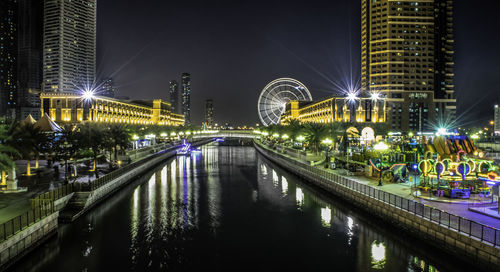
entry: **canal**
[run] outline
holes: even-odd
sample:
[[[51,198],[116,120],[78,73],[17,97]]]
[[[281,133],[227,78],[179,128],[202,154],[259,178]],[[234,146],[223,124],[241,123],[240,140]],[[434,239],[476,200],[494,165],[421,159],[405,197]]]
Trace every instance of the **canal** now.
[[[428,271],[464,271],[470,269],[457,258],[443,255],[386,224],[370,219],[369,215],[356,210],[348,204],[309,186],[298,178],[285,172],[262,157],[251,147],[236,147],[211,145],[203,146],[201,152],[190,156],[173,158],[111,197],[73,223],[60,226],[58,235],[19,261],[12,269],[16,271],[116,271],[193,271],[212,270],[216,271],[237,270],[274,271]]]

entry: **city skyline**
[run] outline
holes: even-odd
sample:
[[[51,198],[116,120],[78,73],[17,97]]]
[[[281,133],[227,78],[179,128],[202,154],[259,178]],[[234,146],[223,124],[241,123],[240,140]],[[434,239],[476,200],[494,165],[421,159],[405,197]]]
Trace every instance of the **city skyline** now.
[[[283,7],[284,18],[278,22],[270,15],[280,7],[276,2],[270,2],[266,11],[259,10],[256,4],[244,3],[219,4],[213,6],[176,4],[171,6],[171,18],[151,20],[147,19],[139,24],[145,31],[139,33],[140,41],[132,41],[117,50],[114,45],[126,37],[125,30],[138,31],[139,26],[126,23],[116,31],[116,24],[130,13],[124,7],[127,3],[108,1],[98,6],[99,27],[98,38],[98,67],[102,74],[116,73],[116,81],[121,88],[120,94],[136,98],[155,97],[160,96],[160,87],[167,85],[169,80],[184,71],[189,71],[193,77],[192,120],[194,124],[203,122],[203,104],[205,99],[211,97],[224,107],[218,113],[218,120],[246,124],[258,123],[258,116],[254,108],[259,94],[267,82],[283,76],[295,78],[305,83],[311,90],[314,100],[320,100],[336,93],[334,83],[346,86],[352,75],[353,82],[360,82],[361,1],[337,1],[330,4],[320,1],[309,4],[292,2]],[[458,103],[459,124],[467,125],[479,118],[484,124],[493,117],[492,106],[480,107],[479,103],[494,103],[498,98],[497,92],[500,82],[495,76],[494,60],[498,54],[490,41],[494,38],[486,34],[495,29],[495,23],[487,24],[479,9],[469,8],[462,3],[454,3],[455,61],[455,91]],[[135,10],[136,18],[143,18],[148,9],[148,4]],[[301,15],[309,19],[299,23],[292,18]],[[193,38],[189,33],[196,30],[206,33]],[[173,38],[181,25],[187,30]],[[160,11],[167,6],[159,3],[154,10]],[[180,15],[189,8],[192,12],[185,18]],[[482,98],[474,94],[477,89],[481,89]],[[109,16],[110,7],[115,7],[113,16]],[[133,80],[129,80],[132,73],[138,77]],[[186,21],[196,17],[195,23]],[[476,30],[479,25],[484,31]],[[224,23],[234,21],[230,26]],[[226,38],[221,32],[228,32]],[[113,34],[107,31],[113,29]]]

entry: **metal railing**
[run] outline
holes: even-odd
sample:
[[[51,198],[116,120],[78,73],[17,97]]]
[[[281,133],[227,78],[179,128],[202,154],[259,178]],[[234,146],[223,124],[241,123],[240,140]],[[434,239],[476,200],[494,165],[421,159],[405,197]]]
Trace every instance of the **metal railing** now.
[[[49,200],[44,200],[39,202],[39,204],[32,209],[4,223],[0,224],[0,243],[8,239],[14,235],[46,217],[54,212],[54,208],[53,201]]]
[[[31,205],[31,207],[34,207],[38,202],[51,199],[50,200],[54,201],[64,197],[78,190],[81,187],[74,183],[70,183],[65,185],[64,185],[55,189],[39,195],[30,199]]]
[[[331,188],[335,185],[340,185],[400,209],[414,215],[425,219],[444,227],[448,228],[490,244],[494,246],[500,246],[500,230],[460,216],[455,215],[427,205],[419,203],[413,200],[389,193],[368,185],[362,184],[354,180],[314,167],[308,165],[290,158],[277,154],[257,141],[255,141],[259,148],[263,148],[269,151],[265,153],[285,166],[298,174],[302,176],[312,176],[316,178],[323,187]]]
[[[157,157],[169,152],[176,150],[179,146],[176,145],[167,147],[167,144],[162,148],[167,148],[150,156],[146,156],[139,160],[125,166],[119,168],[101,177],[90,182],[90,186],[82,188],[87,190],[92,191],[106,184],[127,172],[137,167],[143,163],[145,159],[149,160]],[[202,140],[191,143],[194,145],[205,142],[209,142],[212,140]],[[159,145],[154,148],[161,148]]]

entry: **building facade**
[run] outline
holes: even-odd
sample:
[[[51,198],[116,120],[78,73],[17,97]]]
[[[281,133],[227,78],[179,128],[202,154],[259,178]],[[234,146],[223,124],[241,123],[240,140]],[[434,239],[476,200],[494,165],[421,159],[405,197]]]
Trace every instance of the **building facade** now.
[[[292,120],[297,120],[301,123],[316,123],[327,124],[336,122],[357,123],[381,123],[386,122],[386,105],[385,100],[380,99],[375,101],[369,98],[360,98],[356,100],[352,100],[342,97],[332,97],[319,101],[308,102],[304,101],[290,101],[286,104],[284,113],[281,117],[281,124],[285,125]]]
[[[83,90],[94,88],[95,76],[96,48],[96,22],[97,0],[45,0],[44,5],[43,55],[43,92],[77,92]]]
[[[0,3],[0,116],[15,116],[14,110],[17,106],[17,57],[18,53],[17,42],[17,30],[18,12],[17,0],[2,0]]]
[[[384,95],[387,101],[387,108],[388,112],[387,121],[390,129],[405,131],[428,131],[445,121],[454,122],[456,113],[456,101],[454,97],[453,72],[453,0],[419,0],[405,1],[383,0],[362,0],[361,56],[362,66],[362,90],[366,93],[378,92]]]
[[[123,101],[107,97],[100,96],[96,96],[90,101],[85,100],[79,95],[71,93],[60,93],[50,92],[41,94],[41,114],[47,114],[54,121],[59,124],[70,123],[76,123],[88,120],[93,122],[110,123],[118,123],[136,125],[150,125],[179,126],[184,124],[184,116],[171,111],[170,104],[159,99],[150,101]]]
[[[191,95],[191,83],[190,74],[188,73],[183,73],[181,78],[182,90],[182,114],[184,115],[185,119],[185,124],[188,125],[191,123],[190,120],[190,115],[191,105],[190,101]]]
[[[205,122],[207,127],[210,128],[214,127],[215,121],[213,100],[211,99],[207,99],[205,103]]]
[[[179,93],[178,84],[176,80],[173,80],[169,82],[169,90],[170,102],[172,110],[172,112],[178,113],[179,111]]]
[[[18,59],[17,64],[18,86],[16,117],[20,120],[24,120],[29,114],[36,119],[40,119],[40,99],[39,95],[41,91],[42,79],[43,31],[43,1],[22,0],[18,0]]]

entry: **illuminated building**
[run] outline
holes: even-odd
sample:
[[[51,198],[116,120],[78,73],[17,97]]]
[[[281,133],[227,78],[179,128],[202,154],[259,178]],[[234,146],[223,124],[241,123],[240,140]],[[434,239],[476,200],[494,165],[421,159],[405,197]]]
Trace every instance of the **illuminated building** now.
[[[107,97],[95,96],[92,99],[86,100],[79,95],[71,93],[57,93],[51,92],[41,94],[41,114],[48,114],[51,119],[57,123],[61,124],[68,123],[77,123],[85,120],[89,120],[93,122],[134,124],[145,125],[153,125],[178,126],[184,124],[184,115],[176,114],[171,112],[170,104],[159,99],[143,101],[145,100],[123,101]]]
[[[494,108],[494,132],[496,135],[500,135],[500,109],[499,105],[495,105]]]
[[[373,1],[369,0],[362,0],[362,25],[361,29],[362,63],[362,92],[378,92],[384,94],[387,100],[387,107],[388,113],[387,120],[389,128],[404,131],[422,131],[431,130],[430,125],[440,119],[455,119],[456,101],[454,97],[453,72],[453,9],[452,0],[420,0],[404,1],[382,0]]]
[[[79,89],[86,89],[95,87],[93,85],[95,78],[96,42],[96,26],[97,0],[75,0],[71,1],[63,0],[44,1],[43,68],[43,92],[73,92]]]
[[[17,70],[16,66],[17,58],[17,0],[2,0],[0,3],[0,116],[7,115],[5,114],[13,115],[12,109],[16,107],[17,101]]]
[[[213,100],[211,99],[207,99],[205,105],[205,119],[206,125],[210,128],[212,128],[214,125],[214,113]]]
[[[191,104],[190,101],[191,89],[191,85],[190,74],[188,73],[183,73],[182,76],[181,80],[182,88],[182,114],[184,115],[185,119],[185,124],[190,124],[190,108]]]
[[[41,90],[42,80],[42,63],[43,41],[43,9],[44,1],[18,0],[18,53],[17,66],[18,88],[16,116],[18,120],[23,120],[30,115],[36,119],[40,119],[40,99],[39,94]]]
[[[179,95],[178,84],[176,80],[172,80],[169,84],[169,89],[170,101],[172,112],[177,113],[179,112]]]
[[[375,101],[370,98],[358,98],[354,100],[343,97],[332,97],[319,101],[290,101],[286,104],[284,113],[281,117],[281,124],[285,124],[291,120],[295,119],[302,123],[312,122],[313,123],[322,123],[324,124],[338,122],[354,122],[363,123],[367,122],[378,123],[386,122],[386,105],[385,100],[381,99]]]

